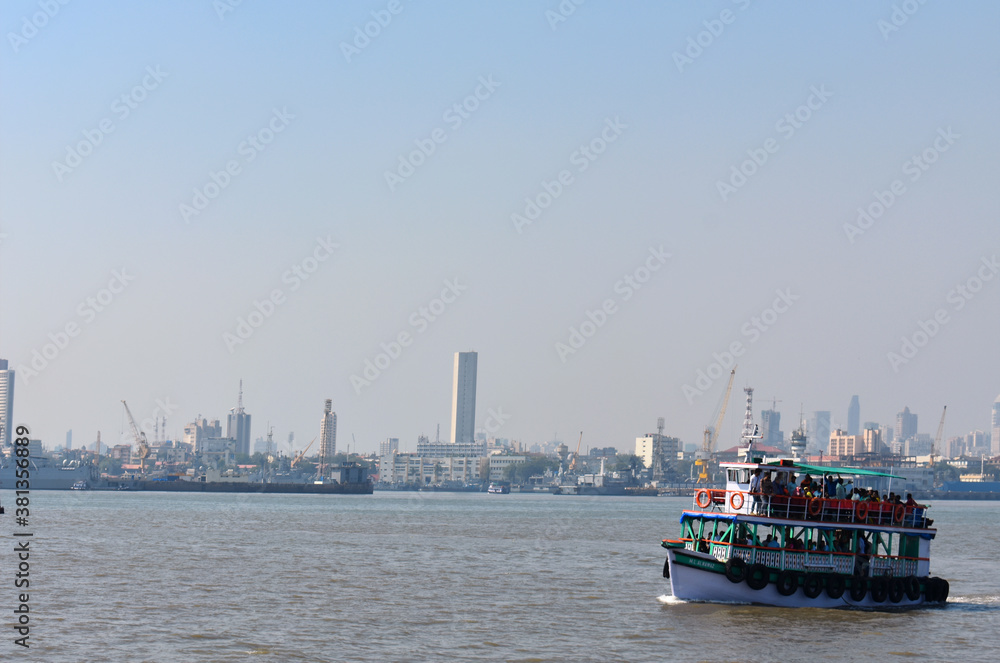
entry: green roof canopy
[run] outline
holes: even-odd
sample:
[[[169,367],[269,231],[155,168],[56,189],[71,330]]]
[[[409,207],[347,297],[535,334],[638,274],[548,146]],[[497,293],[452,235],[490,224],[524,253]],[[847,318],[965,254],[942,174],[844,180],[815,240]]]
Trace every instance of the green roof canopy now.
[[[835,467],[801,464],[797,463],[793,466],[782,466],[791,469],[801,470],[813,474],[848,474],[858,476],[871,476],[902,479],[906,478],[885,472],[870,469],[847,467]],[[779,461],[774,461],[765,465],[772,467],[782,467]]]

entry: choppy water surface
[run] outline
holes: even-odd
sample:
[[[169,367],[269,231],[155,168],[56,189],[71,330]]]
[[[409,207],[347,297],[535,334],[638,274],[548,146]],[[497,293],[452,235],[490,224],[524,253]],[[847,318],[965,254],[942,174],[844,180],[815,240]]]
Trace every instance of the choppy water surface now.
[[[251,661],[255,662],[452,660],[563,661],[778,661],[995,660],[1000,647],[999,502],[938,502],[932,512],[940,532],[933,546],[932,572],[952,582],[949,607],[891,613],[674,603],[661,573],[664,555],[658,540],[678,533],[678,517],[690,498],[607,498],[574,496],[399,493],[351,496],[34,492],[31,569],[32,648],[26,652],[12,646],[13,552],[0,553],[0,603],[5,618],[0,660],[75,661]],[[0,519],[2,538],[11,543],[11,511]],[[1,492],[4,505],[13,505],[11,491]]]

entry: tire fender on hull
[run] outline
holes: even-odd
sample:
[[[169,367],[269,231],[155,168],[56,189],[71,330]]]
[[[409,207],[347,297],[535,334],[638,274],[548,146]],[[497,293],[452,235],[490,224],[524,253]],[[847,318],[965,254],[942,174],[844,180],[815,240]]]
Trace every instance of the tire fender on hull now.
[[[745,560],[737,556],[733,556],[726,562],[725,569],[725,573],[728,580],[733,583],[741,583],[747,576],[747,568]]]
[[[783,596],[790,596],[795,593],[798,587],[798,577],[795,572],[788,570],[783,570],[778,573],[775,583],[776,590]]]
[[[747,584],[751,589],[760,590],[767,586],[769,580],[770,572],[768,568],[761,564],[753,564],[746,568],[746,580]]]
[[[846,589],[846,583],[845,579],[842,575],[834,574],[827,575],[826,584],[826,591],[828,596],[833,599],[840,599],[843,595]]]
[[[867,580],[864,576],[856,575],[851,578],[851,584],[849,593],[851,600],[858,602],[862,601],[867,594],[868,589],[867,584]]]
[[[824,584],[822,576],[815,573],[807,573],[802,579],[802,586],[804,595],[808,598],[813,599],[818,597],[823,592]]]

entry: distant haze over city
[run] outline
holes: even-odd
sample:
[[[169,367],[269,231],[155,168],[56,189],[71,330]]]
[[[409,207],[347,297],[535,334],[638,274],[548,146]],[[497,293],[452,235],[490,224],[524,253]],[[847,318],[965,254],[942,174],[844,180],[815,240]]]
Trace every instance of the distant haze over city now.
[[[919,432],[934,435],[946,404],[945,438],[991,428],[990,412],[1000,390],[1000,249],[997,165],[1000,107],[996,2],[912,3],[904,14],[892,3],[581,3],[275,3],[186,1],[148,4],[52,3],[54,14],[20,0],[3,4],[0,117],[0,354],[16,372],[13,415],[51,450],[73,429],[73,446],[121,442],[125,399],[139,421],[167,416],[167,436],[175,440],[196,416],[223,420],[237,404],[240,382],[254,440],[271,425],[280,450],[293,430],[297,450],[319,435],[327,398],[337,416],[337,449],[374,453],[388,436],[413,452],[418,434],[450,440],[455,353],[476,352],[475,428],[493,416],[495,436],[535,444],[554,439],[626,452],[664,416],[666,434],[697,445],[719,410],[732,365],[737,373],[717,448],[737,444],[748,386],[754,387],[754,413],[776,407],[786,439],[800,416],[829,410],[832,428],[847,428],[850,400],[858,395],[859,421],[893,426],[904,406],[919,416]]]

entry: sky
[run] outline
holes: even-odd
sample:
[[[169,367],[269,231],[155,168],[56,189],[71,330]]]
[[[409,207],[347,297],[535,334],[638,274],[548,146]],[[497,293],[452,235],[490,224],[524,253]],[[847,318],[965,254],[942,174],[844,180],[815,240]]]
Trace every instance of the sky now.
[[[555,438],[627,451],[664,416],[666,432],[691,445],[716,417],[733,363],[737,376],[719,446],[736,443],[748,385],[755,389],[754,407],[775,406],[787,436],[801,411],[831,410],[833,425],[845,426],[850,398],[859,395],[862,420],[891,424],[905,405],[920,416],[920,431],[933,434],[946,404],[945,438],[989,427],[990,407],[1000,390],[997,154],[1000,146],[1000,5],[988,2],[595,2],[432,3],[401,0],[347,3],[189,0],[121,3],[10,0],[0,13],[0,337],[0,354],[17,372],[13,418],[51,449],[72,429],[74,445],[122,440],[124,398],[140,423],[165,414],[172,439],[197,415],[222,419],[235,406],[241,378],[255,439],[270,423],[279,442],[294,430],[296,450],[318,435],[325,398],[338,414],[338,447],[372,453],[387,436],[413,451],[419,434],[449,438],[453,353],[478,351],[477,427],[530,445]]]

